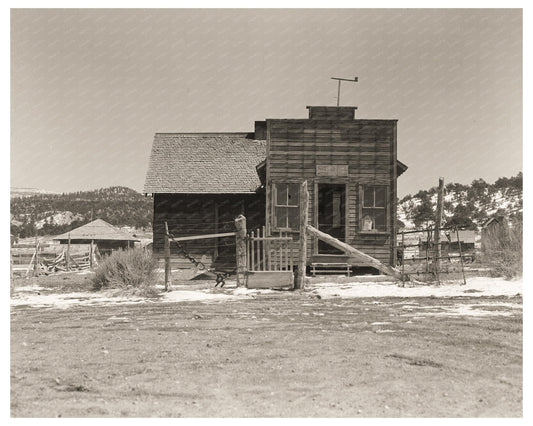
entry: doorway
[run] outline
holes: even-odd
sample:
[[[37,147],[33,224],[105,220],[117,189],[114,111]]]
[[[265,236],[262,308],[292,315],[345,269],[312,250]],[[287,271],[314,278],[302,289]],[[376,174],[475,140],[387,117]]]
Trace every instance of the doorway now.
[[[319,183],[317,186],[317,220],[318,218],[317,228],[322,231],[344,242],[346,237],[346,230],[345,226],[346,222],[346,184],[323,184]],[[343,252],[322,241],[318,240],[318,254],[344,254]]]

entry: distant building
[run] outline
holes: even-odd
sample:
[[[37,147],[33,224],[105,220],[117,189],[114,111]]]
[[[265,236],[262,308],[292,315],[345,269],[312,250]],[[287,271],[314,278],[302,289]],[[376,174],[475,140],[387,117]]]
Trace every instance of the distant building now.
[[[506,216],[501,215],[490,218],[482,225],[481,230],[481,249],[484,251],[489,248],[492,244],[497,242],[502,236],[508,233],[510,228],[512,225],[509,220]]]
[[[54,241],[58,241],[62,244],[68,244],[69,240],[71,244],[89,244],[92,242],[96,245],[101,255],[110,254],[113,250],[126,249],[134,246],[134,243],[140,240],[126,233],[121,231],[110,224],[101,219],[97,219],[89,223],[53,238]]]

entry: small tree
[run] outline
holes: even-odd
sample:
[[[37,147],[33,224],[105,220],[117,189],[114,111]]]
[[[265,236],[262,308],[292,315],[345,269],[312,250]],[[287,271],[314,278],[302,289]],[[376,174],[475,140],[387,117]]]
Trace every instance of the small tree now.
[[[431,202],[428,196],[424,196],[422,199],[420,204],[413,209],[412,218],[414,223],[417,228],[423,225],[427,227],[435,220],[435,213]]]
[[[452,216],[446,223],[447,226],[456,226],[462,228],[470,229],[472,230],[476,229],[476,224],[472,221],[471,216],[472,216],[472,212],[470,208],[463,204],[458,204],[455,208]]]

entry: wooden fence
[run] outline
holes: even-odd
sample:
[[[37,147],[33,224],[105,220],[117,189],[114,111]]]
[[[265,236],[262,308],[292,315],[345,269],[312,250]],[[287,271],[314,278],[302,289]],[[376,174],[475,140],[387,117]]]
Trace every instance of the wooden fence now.
[[[72,245],[66,247],[37,242],[35,245],[27,244],[14,244],[11,248],[10,256],[11,264],[11,277],[24,277],[61,272],[91,269],[96,266],[100,257],[97,245]]]
[[[291,244],[292,238],[287,233],[279,232],[279,236],[268,236],[264,226],[252,232],[246,237],[246,269],[249,271],[291,271],[294,269],[293,260],[293,248]]]

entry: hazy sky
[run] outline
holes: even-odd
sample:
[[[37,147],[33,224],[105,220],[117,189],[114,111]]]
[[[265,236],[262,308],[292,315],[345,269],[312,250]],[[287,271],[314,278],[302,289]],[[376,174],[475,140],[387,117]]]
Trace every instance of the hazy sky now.
[[[358,105],[357,117],[398,119],[398,158],[410,167],[397,183],[400,196],[436,185],[440,175],[448,182],[468,183],[479,177],[491,182],[501,176],[511,176],[522,170],[522,13],[520,9],[346,10],[200,10],[173,9],[145,10],[44,10],[28,9],[11,11],[11,186],[38,188],[62,192],[120,185],[142,190],[154,132],[253,131],[253,121],[268,118],[307,118],[306,105],[336,105],[337,83],[329,77],[359,78],[359,82],[342,84],[341,105]]]

